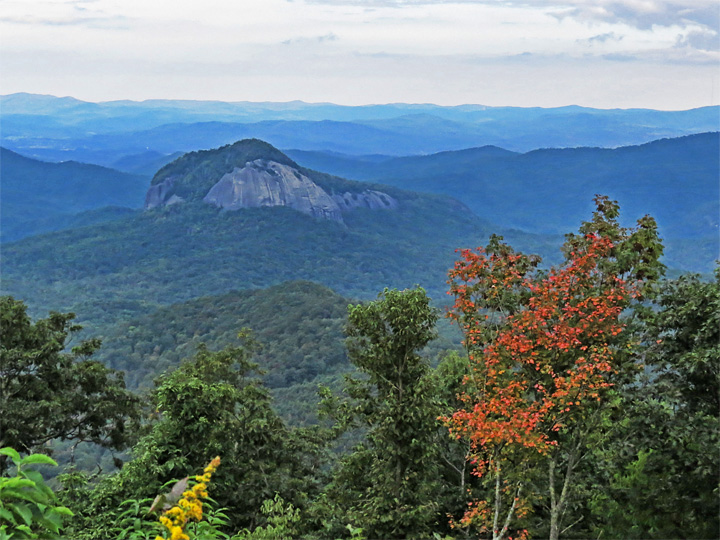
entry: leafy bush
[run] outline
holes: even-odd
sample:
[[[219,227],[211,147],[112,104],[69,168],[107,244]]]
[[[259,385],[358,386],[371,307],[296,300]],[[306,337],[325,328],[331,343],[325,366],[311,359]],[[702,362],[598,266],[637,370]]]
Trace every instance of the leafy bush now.
[[[34,453],[22,459],[18,452],[11,447],[0,448],[0,455],[11,458],[15,466],[16,475],[12,477],[0,477],[0,540],[43,538],[59,538],[63,525],[63,517],[74,515],[69,509],[55,504],[56,500],[53,492],[45,483],[40,473],[33,470],[26,470],[26,466],[34,464],[48,464],[57,466],[56,462],[47,456]]]

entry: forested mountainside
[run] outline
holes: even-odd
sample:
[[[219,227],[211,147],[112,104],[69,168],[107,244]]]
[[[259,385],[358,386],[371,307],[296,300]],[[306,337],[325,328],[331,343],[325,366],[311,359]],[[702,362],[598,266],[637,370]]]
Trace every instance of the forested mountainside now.
[[[71,537],[102,538],[150,531],[155,518],[146,512],[149,505],[188,506],[176,500],[204,500],[200,536],[221,539],[227,530],[237,540],[277,533],[300,538],[420,538],[436,533],[452,539],[487,530],[494,513],[475,512],[487,501],[500,509],[511,534],[548,536],[563,527],[579,537],[710,538],[718,524],[716,512],[717,376],[712,367],[717,358],[720,281],[706,283],[688,275],[675,282],[658,283],[660,246],[653,220],[645,219],[629,231],[618,226],[618,205],[600,196],[595,214],[565,241],[563,263],[548,272],[536,269],[538,259],[517,252],[494,236],[484,250],[464,250],[447,276],[454,303],[450,313],[463,333],[466,348],[443,354],[436,369],[430,365],[427,348],[437,335],[438,314],[423,289],[385,290],[376,301],[348,306],[346,322],[341,322],[340,297],[323,287],[305,282],[196,300],[135,319],[115,330],[116,352],[127,357],[128,336],[138,335],[139,360],[169,368],[156,377],[140,430],[138,397],[125,391],[117,374],[86,358],[100,345],[92,340],[68,350],[64,346],[75,331],[71,316],[56,314],[32,324],[21,304],[7,297],[0,298],[3,351],[11,369],[20,359],[34,366],[21,381],[31,393],[10,392],[8,405],[19,414],[1,417],[7,442],[28,453],[51,433],[73,434],[115,448],[134,443],[131,458],[118,473],[91,477],[73,468],[61,479],[60,506],[44,506],[51,515],[75,513],[63,530]],[[342,384],[331,375],[298,384],[279,388],[280,407],[295,423],[310,420],[310,385],[321,382],[344,387],[345,395],[321,388],[323,421],[309,428],[290,427],[273,411],[269,394],[254,374],[256,345],[243,331],[223,350],[213,351],[201,345],[176,368],[169,352],[185,338],[229,339],[232,324],[249,320],[281,344],[265,362],[273,374],[286,346],[318,348],[327,359],[339,358],[331,344],[338,324],[345,325],[347,360],[358,373]],[[21,470],[34,463],[52,463],[40,455],[24,461],[10,448],[2,453],[18,464],[17,486],[43,490],[42,480]],[[318,365],[312,353],[300,361],[299,381]],[[282,328],[300,315],[307,323],[290,346],[292,328]],[[51,412],[77,411],[70,423],[54,421]],[[203,471],[193,479],[177,481],[183,472]],[[174,526],[196,535],[193,521]],[[43,396],[44,408],[33,407],[34,396]],[[557,475],[563,476],[563,494],[557,494]],[[564,516],[554,513],[559,504],[567,507]],[[493,487],[511,485],[509,494]],[[4,383],[17,381],[12,371]]]
[[[423,156],[396,158],[377,156],[366,158],[316,152],[288,151],[289,155],[305,166],[359,180],[379,182],[407,189],[451,195],[492,223],[538,233],[562,233],[589,211],[591,198],[597,193],[606,194],[619,201],[629,217],[648,213],[656,218],[667,247],[668,265],[682,269],[710,273],[720,252],[718,227],[720,212],[720,134],[715,132],[657,141],[642,145],[608,149],[595,148],[545,149],[521,154],[494,147],[485,147]]]
[[[139,208],[142,204],[148,181],[148,177],[129,174],[98,166],[75,162],[49,163],[27,158],[0,146],[0,171],[2,175],[2,197],[0,201],[2,238],[4,242],[12,241],[28,235],[33,231],[45,232],[54,220],[61,224],[70,224],[72,216],[81,212],[108,206]],[[93,217],[87,216],[85,221],[91,221]]]
[[[190,152],[163,166],[147,185],[143,209],[100,208],[72,217],[82,226],[4,243],[0,324],[0,406],[13,414],[0,414],[0,531],[46,531],[84,540],[145,537],[167,529],[175,539],[346,538],[465,538],[495,530],[501,517],[506,537],[710,538],[717,528],[718,359],[720,283],[686,275],[675,281],[663,281],[662,243],[653,217],[627,214],[612,198],[596,195],[592,211],[563,238],[495,226],[449,196],[343,179],[306,168],[264,141],[245,140],[213,150]],[[52,465],[52,451],[65,468],[49,489],[32,465]],[[511,159],[517,154],[487,147],[481,153]],[[547,201],[536,199],[532,212]]]
[[[395,208],[374,209],[364,205],[342,210],[342,222],[316,218],[287,206],[260,206],[228,211],[203,201],[211,186],[248,159],[289,160],[267,144],[251,140],[214,151],[189,155],[159,170],[148,193],[167,181],[167,174],[175,179],[161,206],[105,223],[28,238],[4,247],[3,292],[26,300],[32,310],[73,310],[81,320],[95,325],[203,295],[221,294],[229,290],[265,287],[290,280],[311,280],[328,286],[341,294],[356,298],[371,298],[386,286],[402,288],[422,283],[438,299],[445,295],[445,275],[458,247],[478,245],[493,232],[504,232],[478,218],[463,205],[448,197],[422,194],[349,181],[302,169],[324,193],[342,197],[349,193],[349,201],[373,186],[397,202]],[[552,252],[551,245],[555,239],[507,230],[528,251]]]

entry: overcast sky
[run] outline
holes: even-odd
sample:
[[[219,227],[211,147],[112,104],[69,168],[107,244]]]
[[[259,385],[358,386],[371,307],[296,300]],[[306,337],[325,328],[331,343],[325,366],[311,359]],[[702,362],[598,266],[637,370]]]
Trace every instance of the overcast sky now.
[[[603,108],[636,107],[683,109],[720,103],[720,2],[716,0],[460,0],[453,2],[421,0],[0,0],[0,93],[27,92],[72,96],[91,101],[160,98],[267,101],[331,102],[350,105],[389,102],[539,106],[585,105]]]

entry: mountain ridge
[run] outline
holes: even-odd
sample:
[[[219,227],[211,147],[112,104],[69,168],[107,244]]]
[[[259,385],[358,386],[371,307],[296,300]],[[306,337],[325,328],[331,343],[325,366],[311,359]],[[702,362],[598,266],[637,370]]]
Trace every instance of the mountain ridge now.
[[[165,154],[217,147],[244,138],[261,138],[280,148],[333,151],[357,155],[383,153],[397,156],[422,154],[491,144],[515,151],[528,151],[536,148],[590,146],[613,147],[650,141],[654,139],[718,129],[720,107],[713,106],[681,111],[660,111],[649,109],[597,109],[575,106],[552,108],[489,107],[481,105],[440,106],[429,104],[399,104],[348,106],[331,104],[220,102],[153,100],[141,103],[129,101],[94,103],[48,96],[9,95],[0,98],[0,115],[3,123],[2,144],[31,157],[58,161],[68,159],[110,166],[126,157],[149,151]]]
[[[22,223],[34,223],[33,229],[48,230],[39,224],[44,221],[51,230],[53,226],[48,220],[52,219],[67,220],[72,215],[106,206],[130,208],[140,208],[148,181],[147,177],[125,173],[98,165],[67,161],[59,163],[45,162],[26,157],[0,146],[0,173],[2,177],[2,191],[0,223],[0,234],[4,242],[16,240],[26,235]]]
[[[374,189],[368,189],[366,185],[341,179],[332,181],[327,177],[308,169],[303,169],[279,150],[264,142],[256,139],[246,139],[217,149],[188,153],[160,169],[153,178],[146,196],[145,209],[183,203],[189,200],[199,200],[227,210],[266,206],[286,206],[315,217],[343,222],[343,213],[364,207],[373,210],[394,210],[398,205],[398,201],[386,193]]]

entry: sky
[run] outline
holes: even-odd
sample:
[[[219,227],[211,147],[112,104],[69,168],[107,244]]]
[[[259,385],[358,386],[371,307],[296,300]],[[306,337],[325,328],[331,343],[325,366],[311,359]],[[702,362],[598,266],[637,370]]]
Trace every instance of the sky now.
[[[720,104],[720,2],[716,0],[458,0],[454,2],[431,0],[0,0],[0,94],[26,92],[76,97],[88,101],[159,98],[234,101],[285,101],[328,102],[350,105],[391,102],[555,107],[574,104],[602,108],[649,108],[675,110]]]

